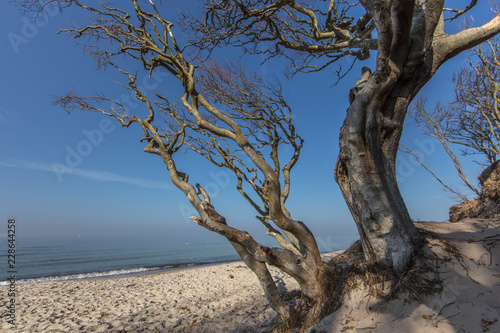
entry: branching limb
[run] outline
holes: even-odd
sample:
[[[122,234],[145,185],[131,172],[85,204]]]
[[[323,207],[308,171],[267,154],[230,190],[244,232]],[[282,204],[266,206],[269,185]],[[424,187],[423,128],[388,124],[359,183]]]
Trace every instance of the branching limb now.
[[[446,20],[450,20],[451,21],[463,15],[473,8],[473,7],[477,5],[478,1],[479,0],[471,0],[470,4],[463,9],[453,8],[444,8],[443,11],[451,12],[454,13],[453,16],[446,18]]]
[[[440,38],[436,38],[433,44],[436,56],[435,63],[435,70],[441,66],[441,64],[457,55],[465,50],[470,49],[495,36],[500,32],[500,14],[498,14],[493,18],[482,26],[478,27],[465,29],[458,33],[451,35],[444,35]]]
[[[220,1],[206,0],[204,4],[206,11],[205,19],[201,20],[191,15],[186,15],[182,20],[188,28],[198,33],[197,37],[191,44],[202,50],[210,51],[222,44],[230,44],[241,47],[248,53],[265,55],[268,59],[279,56],[287,58],[293,65],[292,72],[301,71],[318,71],[346,56],[354,56],[365,60],[369,55],[369,50],[377,50],[377,40],[371,36],[375,26],[370,22],[371,18],[368,14],[363,16],[358,21],[354,21],[351,11],[359,10],[359,5],[346,1],[331,1],[319,6],[311,6],[298,1],[247,1],[243,2],[227,0]],[[326,61],[321,65],[312,64],[320,54],[325,56]],[[290,54],[284,51],[287,49],[296,51]]]
[[[275,229],[271,224],[268,219],[268,217],[264,217],[256,216],[257,219],[260,220],[265,227],[267,231],[267,234],[275,238],[280,246],[281,246],[285,249],[292,251],[295,255],[301,256],[302,254],[303,249],[302,249],[295,244],[290,241],[287,240],[282,234],[282,233]]]
[[[421,166],[433,176],[445,189],[456,195],[463,201],[468,201],[467,197],[462,194],[458,190],[454,189],[443,182],[433,171],[429,169],[417,155],[414,151],[411,150],[404,145],[401,146],[401,151],[408,154],[413,156]]]
[[[126,109],[123,104],[102,96],[83,97],[76,95],[74,91],[70,91],[62,96],[54,96],[52,104],[61,107],[69,113],[74,110],[85,111],[98,112],[108,116],[114,117],[119,122],[121,126],[127,127],[140,120],[134,116],[130,116],[126,113]],[[108,104],[112,107],[107,109],[102,108],[102,104]]]
[[[474,186],[472,184],[464,172],[461,163],[449,144],[449,130],[446,121],[446,115],[441,111],[443,110],[438,104],[432,114],[428,114],[425,110],[425,102],[423,99],[419,99],[415,105],[414,111],[411,115],[415,122],[425,134],[439,141],[452,161],[461,179],[470,190],[478,196],[480,195],[480,191]],[[458,194],[460,197],[464,197],[462,195]],[[452,190],[453,193],[457,194],[456,192]]]

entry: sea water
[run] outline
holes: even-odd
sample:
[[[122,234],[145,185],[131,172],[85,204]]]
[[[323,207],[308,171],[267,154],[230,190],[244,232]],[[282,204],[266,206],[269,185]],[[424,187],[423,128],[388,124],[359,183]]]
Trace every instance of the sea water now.
[[[34,282],[51,281],[134,274],[202,264],[225,262],[240,260],[234,249],[224,237],[217,237],[206,239],[201,238],[197,239],[181,237],[76,237],[20,238],[16,241],[16,279],[19,284]],[[318,243],[322,252],[341,250],[347,248],[354,238],[342,236]],[[8,284],[7,251],[7,239],[0,240],[0,286]],[[267,246],[277,246],[273,238],[267,237],[260,241]]]

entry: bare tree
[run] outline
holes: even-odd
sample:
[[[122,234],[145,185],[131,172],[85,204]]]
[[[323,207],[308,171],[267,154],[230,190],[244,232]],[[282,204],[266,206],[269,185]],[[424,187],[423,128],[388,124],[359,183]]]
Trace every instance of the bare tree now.
[[[132,0],[129,10],[111,7],[103,2],[93,6],[77,1],[67,1],[93,15],[93,23],[62,30],[75,38],[88,54],[94,56],[99,67],[114,68],[126,77],[127,83],[121,86],[133,92],[144,108],[131,115],[126,106],[103,95],[83,97],[72,91],[55,98],[54,103],[68,111],[77,110],[97,112],[114,118],[125,128],[137,123],[142,129],[145,152],[158,155],[166,165],[171,181],[184,193],[199,215],[190,218],[200,226],[226,237],[249,268],[257,275],[270,305],[290,327],[310,326],[338,304],[338,297],[333,297],[330,282],[335,268],[323,262],[314,236],[304,223],[294,220],[285,206],[291,187],[291,171],[299,158],[303,143],[292,122],[292,110],[283,97],[279,83],[269,85],[261,77],[250,73],[230,61],[221,65],[215,61],[205,62],[197,67],[186,58],[172,31],[172,23],[162,17],[154,3],[146,4],[151,10],[145,10],[137,0]],[[224,167],[233,172],[237,180],[237,189],[258,213],[257,218],[281,246],[270,248],[259,243],[247,232],[232,227],[213,205],[209,195],[202,185],[190,183],[188,172],[178,169],[175,162],[176,153],[187,147],[219,167]],[[126,69],[138,64],[150,75],[155,71],[166,70],[183,90],[178,105],[158,89],[153,97],[146,95],[137,84],[137,73]],[[280,294],[267,265],[275,266],[294,278],[300,286],[301,295],[299,300],[290,304],[285,301],[287,295]],[[282,145],[289,145],[293,152],[284,157]],[[129,60],[124,64],[123,55]]]
[[[484,168],[495,162],[500,155],[500,117],[499,102],[500,94],[499,90],[500,74],[500,47],[497,39],[492,39],[478,47],[474,48],[467,60],[467,66],[462,67],[459,71],[455,72],[452,79],[454,85],[455,99],[445,106],[438,103],[432,112],[427,112],[424,99],[418,100],[410,114],[416,125],[422,129],[424,133],[438,140],[454,163],[459,175],[466,187],[479,197],[480,191],[467,177],[463,171],[460,161],[452,149],[453,144],[462,147],[461,152],[463,156],[479,155],[481,159],[476,162]],[[460,196],[462,200],[466,200],[465,196],[445,185],[449,189]]]
[[[468,178],[464,171],[460,160],[453,150],[451,145],[454,143],[450,141],[448,134],[450,130],[449,123],[450,117],[457,115],[454,113],[449,113],[446,111],[438,104],[432,113],[426,113],[425,102],[424,98],[419,98],[414,105],[414,107],[410,115],[418,127],[427,135],[439,141],[443,147],[446,153],[452,161],[454,166],[457,171],[460,178],[467,188],[478,196],[480,195],[480,191],[473,184]],[[419,163],[447,190],[457,196],[463,201],[467,201],[467,196],[462,193],[459,189],[446,184],[420,160],[416,154],[403,145],[403,151],[414,156]]]
[[[500,16],[496,15],[492,20],[480,27],[466,29],[456,34],[445,33],[445,25],[467,13],[477,5],[478,0],[472,0],[466,8],[446,8],[444,0],[362,0],[358,2],[344,1],[309,1],[205,0],[206,15],[203,20],[191,19],[189,26],[199,33],[192,43],[209,51],[219,45],[239,45],[248,53],[259,53],[272,57],[284,57],[290,60],[294,72],[320,71],[341,58],[364,60],[375,50],[376,66],[373,71],[364,66],[362,75],[350,92],[350,104],[340,135],[340,151],[335,170],[335,177],[358,227],[366,260],[401,273],[406,269],[421,240],[413,224],[397,185],[395,163],[404,122],[410,103],[421,89],[433,76],[443,63],[460,53],[485,41],[500,32]]]
[[[453,82],[455,86],[455,98],[442,113],[446,115],[446,135],[448,142],[463,146],[462,155],[479,155],[483,158],[477,163],[485,168],[497,160],[500,155],[500,116],[499,103],[500,93],[499,89],[500,75],[500,46],[496,38],[488,41],[479,47],[474,48],[472,53],[467,60],[467,65],[460,69],[453,77]]]
[[[192,218],[196,223],[227,238],[247,265],[256,273],[272,308],[292,327],[309,326],[337,306],[345,277],[342,272],[353,263],[327,264],[321,259],[315,239],[304,223],[294,220],[285,205],[290,189],[290,172],[300,155],[302,140],[295,132],[289,107],[282,98],[279,86],[265,86],[230,64],[210,63],[199,73],[175,39],[171,22],[162,17],[152,1],[144,2],[151,10],[145,10],[138,0],[130,0],[130,10],[111,7],[101,1],[94,7],[75,0],[52,0],[63,6],[74,5],[94,15],[94,23],[64,30],[78,39],[86,39],[85,50],[96,58],[99,66],[114,67],[128,78],[125,88],[132,90],[147,110],[146,116],[128,115],[125,107],[102,96],[81,97],[71,92],[58,98],[55,102],[67,110],[79,109],[98,112],[116,118],[125,128],[136,123],[143,129],[146,152],[158,155],[164,161],[172,181],[187,197],[199,215]],[[372,49],[378,52],[375,71],[365,68],[362,76],[350,93],[350,104],[340,137],[340,152],[335,171],[335,176],[358,227],[367,264],[363,263],[360,268],[376,266],[403,274],[421,241],[410,218],[396,183],[395,161],[404,120],[409,103],[443,63],[460,52],[488,39],[500,31],[500,16],[482,27],[469,29],[453,35],[444,34],[444,1],[363,0],[357,5],[347,1],[313,2],[256,0],[226,1],[205,1],[207,11],[204,21],[191,20],[190,27],[201,34],[193,44],[202,50],[228,43],[245,47],[247,52],[286,57],[291,60],[295,71],[321,70],[342,57],[353,56],[360,60],[367,59]],[[228,168],[238,178],[237,189],[258,212],[258,218],[282,246],[271,249],[258,243],[249,233],[233,228],[215,208],[202,185],[190,183],[188,175],[177,169],[173,156],[184,146],[188,146],[215,164]],[[152,101],[136,86],[137,74],[131,74],[119,60],[123,56],[140,64],[149,74],[161,69],[169,71],[183,89],[180,108],[158,91]],[[266,265],[275,266],[292,276],[300,284],[301,296],[297,302],[288,304],[278,290]],[[40,2],[29,0],[19,2],[30,10],[41,11]],[[289,144],[295,153],[288,159],[282,157],[279,146]],[[476,0],[467,9],[451,11],[453,19],[474,7]],[[158,114],[166,116],[167,124],[158,125]],[[103,109],[104,103],[115,103],[111,109]]]

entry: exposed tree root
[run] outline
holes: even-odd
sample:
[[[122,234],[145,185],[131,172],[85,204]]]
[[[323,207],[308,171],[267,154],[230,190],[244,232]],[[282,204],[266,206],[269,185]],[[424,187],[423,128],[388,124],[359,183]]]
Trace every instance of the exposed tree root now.
[[[416,252],[408,270],[401,275],[397,275],[393,271],[380,269],[377,265],[371,264],[364,261],[361,244],[356,242],[342,254],[328,261],[328,287],[330,298],[324,309],[322,318],[335,311],[341,306],[349,293],[358,290],[366,290],[366,297],[372,298],[373,303],[379,305],[395,298],[401,297],[407,302],[423,302],[425,298],[443,292],[443,283],[439,273],[440,263],[455,259],[461,264],[463,260],[463,256],[456,246],[438,234],[424,229],[417,229],[424,240],[422,245]],[[284,322],[280,322],[269,328],[269,332],[279,333],[301,332],[305,329],[290,329]],[[300,292],[292,291],[287,294],[287,301],[297,301],[300,297]],[[443,248],[445,255],[436,254],[431,248],[436,246]]]

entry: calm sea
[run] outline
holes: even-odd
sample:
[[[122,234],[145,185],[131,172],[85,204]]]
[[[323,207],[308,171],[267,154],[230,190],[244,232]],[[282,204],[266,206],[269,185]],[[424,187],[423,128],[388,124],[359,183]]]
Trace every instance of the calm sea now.
[[[54,238],[50,239],[24,238],[16,240],[16,275],[17,283],[39,282],[43,281],[77,279],[108,276],[115,276],[151,272],[179,267],[210,263],[225,262],[236,260],[240,260],[234,249],[224,238],[205,240],[184,240],[180,237],[172,239],[146,237],[140,238],[96,238],[72,237],[70,238]],[[350,237],[318,238],[319,247],[322,252],[334,251],[347,248],[354,240],[354,236]],[[0,244],[0,285],[7,285],[8,272],[7,261],[7,239],[3,238]],[[268,237],[262,242],[268,246],[274,246],[272,237]]]

